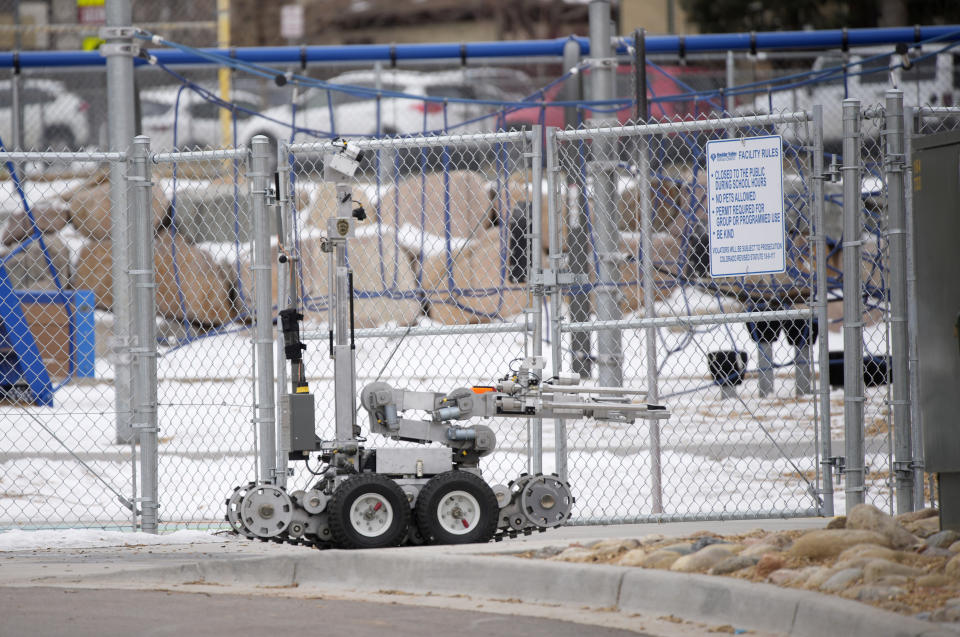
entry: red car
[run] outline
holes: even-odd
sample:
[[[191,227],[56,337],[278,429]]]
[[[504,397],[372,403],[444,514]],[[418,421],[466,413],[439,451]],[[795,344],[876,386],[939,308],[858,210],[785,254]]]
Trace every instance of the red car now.
[[[655,101],[658,97],[687,94],[697,91],[716,91],[723,86],[724,71],[700,67],[680,66],[649,67],[647,72],[649,116],[658,120],[699,116],[720,109],[721,100],[715,96],[677,101]],[[508,129],[537,124],[563,128],[566,124],[563,106],[550,106],[549,102],[562,101],[563,83],[558,83],[545,91],[543,104],[511,111],[506,114],[504,128]],[[615,96],[632,100],[634,94],[632,66],[619,66],[616,73]],[[615,112],[619,123],[630,123],[634,117],[634,107],[632,103]],[[589,83],[589,69],[582,76],[586,94]],[[591,110],[583,113],[584,120],[592,116]],[[601,117],[611,117],[613,113],[597,113]],[[576,75],[565,81],[577,81]]]

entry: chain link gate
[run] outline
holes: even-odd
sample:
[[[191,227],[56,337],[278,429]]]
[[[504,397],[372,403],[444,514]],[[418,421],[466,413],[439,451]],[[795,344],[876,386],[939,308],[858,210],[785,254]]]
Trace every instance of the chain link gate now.
[[[844,192],[844,234],[852,235],[831,250],[831,289],[843,289],[844,352],[833,355],[835,369],[841,359],[843,372],[836,368],[831,383],[844,386],[846,403],[844,424],[847,507],[865,501],[893,514],[913,510],[932,500],[933,490],[925,491],[920,413],[915,398],[917,366],[916,351],[911,178],[911,137],[955,129],[959,108],[903,107],[903,93],[891,89],[884,104],[860,105],[856,99],[844,102],[845,111],[858,126],[845,125],[849,147],[845,147],[845,169],[858,176]]]
[[[569,273],[567,289],[553,288],[551,335],[555,372],[567,366],[602,385],[647,386],[649,402],[663,402],[672,413],[670,420],[644,427],[578,422],[557,423],[558,464],[579,498],[574,521],[582,523],[812,515],[822,513],[821,491],[830,499],[830,481],[821,482],[820,447],[829,455],[829,433],[821,432],[822,412],[830,410],[822,386],[825,350],[812,356],[818,326],[827,322],[815,266],[817,250],[823,250],[823,233],[817,231],[819,204],[816,158],[823,155],[819,121],[807,113],[782,113],[769,116],[707,119],[560,131],[548,136],[548,174],[555,223],[551,227],[549,267]],[[771,134],[783,136],[787,270],[781,274],[713,279],[709,277],[704,146],[708,140]]]
[[[539,132],[503,133],[350,140],[364,155],[351,184],[354,206],[363,207],[366,216],[347,245],[347,262],[353,273],[357,390],[376,380],[414,391],[446,391],[501,379],[525,357],[540,355],[539,301],[532,296],[528,273],[542,253],[539,227],[545,211],[537,187],[541,161]],[[288,267],[293,267],[303,301],[306,374],[315,393],[317,433],[324,440],[334,436],[333,365],[326,352],[328,312],[330,301],[326,256],[318,249],[328,218],[338,215],[334,184],[324,180],[323,156],[334,148],[328,143],[280,145],[279,202],[284,222],[282,245],[292,246],[290,265],[280,264],[280,287],[273,304],[286,308]],[[540,471],[540,423],[496,418],[487,423],[497,434],[498,450],[483,462],[483,471],[491,483],[506,482],[522,473]],[[289,490],[310,487],[311,467],[297,463],[287,478],[285,449],[278,448],[278,476],[286,477]],[[289,392],[284,359],[278,355],[278,393]],[[372,434],[366,444],[372,447],[398,445],[394,441]],[[359,424],[366,418],[357,402]],[[277,264],[277,246],[270,258]],[[281,431],[286,416],[281,410]]]
[[[222,522],[224,494],[244,475],[256,476],[258,442],[255,411],[258,404],[253,299],[253,215],[257,196],[254,192],[248,148],[213,151],[153,152],[152,156],[155,196],[164,193],[169,203],[166,221],[160,225],[154,239],[154,265],[156,270],[159,355],[157,369],[157,396],[159,439],[158,475],[161,523],[181,527],[218,525]]]

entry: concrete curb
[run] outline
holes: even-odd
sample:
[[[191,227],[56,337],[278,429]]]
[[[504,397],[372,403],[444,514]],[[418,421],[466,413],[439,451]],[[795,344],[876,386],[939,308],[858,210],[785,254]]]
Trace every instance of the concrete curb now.
[[[84,583],[137,585],[181,585],[191,583],[277,587],[289,586],[350,589],[373,592],[388,590],[415,594],[462,595],[478,598],[617,609],[622,611],[678,615],[687,619],[780,633],[796,637],[818,637],[831,634],[870,637],[958,637],[956,633],[933,624],[836,597],[728,578],[648,569],[542,561],[499,555],[474,555],[389,549],[364,551],[331,550],[300,555],[228,560],[211,560],[176,566],[116,572],[82,578]]]

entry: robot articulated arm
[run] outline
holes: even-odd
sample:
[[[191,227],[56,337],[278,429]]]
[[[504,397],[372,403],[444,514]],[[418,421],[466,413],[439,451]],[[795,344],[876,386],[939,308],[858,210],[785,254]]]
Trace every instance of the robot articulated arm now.
[[[603,388],[578,386],[579,377],[566,376],[541,382],[536,372],[543,364],[536,359],[527,359],[516,374],[509,375],[492,386],[458,388],[446,394],[442,393],[399,389],[381,381],[367,385],[361,393],[361,403],[368,413],[371,433],[378,433],[394,439],[424,444],[437,442],[456,450],[461,460],[469,462],[492,452],[496,446],[496,437],[491,429],[482,425],[461,426],[453,423],[477,417],[550,418],[583,418],[632,423],[636,418],[665,419],[671,414],[661,406],[631,402],[627,396],[643,393],[625,388]],[[401,417],[406,410],[425,412],[431,420],[411,420]]]
[[[361,392],[361,403],[368,413],[371,433],[377,433],[394,439],[424,444],[438,442],[458,452],[459,459],[473,465],[478,458],[493,452],[496,447],[496,436],[490,428],[482,425],[462,426],[451,424],[452,420],[464,420],[483,413],[474,413],[477,408],[484,412],[486,406],[481,394],[474,394],[474,390],[462,388],[448,394],[397,389],[382,381],[367,385]],[[405,410],[415,410],[429,413],[432,420],[412,420],[401,417]]]

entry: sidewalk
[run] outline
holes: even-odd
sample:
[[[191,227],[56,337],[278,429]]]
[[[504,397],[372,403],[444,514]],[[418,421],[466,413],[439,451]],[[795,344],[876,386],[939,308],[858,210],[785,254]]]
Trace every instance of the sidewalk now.
[[[700,531],[729,535],[762,528],[770,531],[823,528],[824,519],[668,523],[664,524],[572,527],[486,545],[415,547],[363,551],[321,550],[225,537],[218,543],[81,549],[51,548],[0,553],[0,586],[59,586],[220,593],[259,592],[263,594],[298,597],[313,594],[333,594],[367,600],[373,595],[403,595],[397,602],[408,603],[408,597],[455,600],[466,596],[475,608],[477,600],[511,603],[515,613],[519,605],[574,609],[592,608],[658,617],[667,616],[776,634],[817,637],[829,634],[871,637],[882,635],[958,635],[939,626],[826,595],[727,578],[647,569],[522,559],[511,554],[602,539],[637,538],[650,535],[681,536]]]

